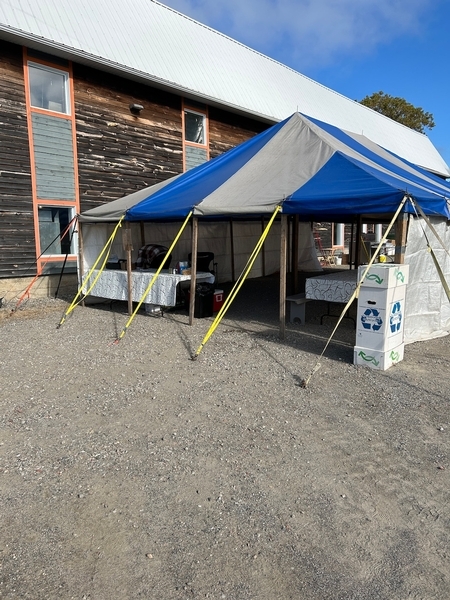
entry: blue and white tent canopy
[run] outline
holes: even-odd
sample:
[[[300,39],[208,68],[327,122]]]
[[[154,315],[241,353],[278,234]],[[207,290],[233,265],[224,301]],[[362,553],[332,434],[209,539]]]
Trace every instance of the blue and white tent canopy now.
[[[114,221],[124,215],[127,221],[171,220],[183,218],[191,211],[198,217],[249,217],[273,213],[277,205],[282,205],[282,213],[298,215],[305,219],[346,221],[358,215],[385,214],[394,213],[405,196],[417,202],[425,213],[450,219],[450,184],[443,180],[385,150],[363,136],[346,132],[295,112],[292,116],[215,159],[167,181],[83,213],[79,219],[83,221]],[[406,202],[405,211],[414,212],[412,202]]]

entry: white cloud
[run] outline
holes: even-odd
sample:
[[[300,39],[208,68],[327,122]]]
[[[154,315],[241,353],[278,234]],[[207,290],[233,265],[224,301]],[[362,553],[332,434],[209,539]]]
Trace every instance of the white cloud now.
[[[429,12],[443,0],[161,0],[167,5],[259,51],[301,69],[314,65],[318,67],[332,64],[346,56],[370,54],[377,46],[406,35],[413,36],[420,35],[421,27]]]

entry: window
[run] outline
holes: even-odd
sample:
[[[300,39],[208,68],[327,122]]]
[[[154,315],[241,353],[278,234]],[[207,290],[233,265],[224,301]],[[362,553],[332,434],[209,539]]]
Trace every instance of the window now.
[[[75,226],[72,220],[79,209],[78,169],[72,81],[73,83],[72,63],[34,50],[24,48],[23,52],[29,141],[32,169],[31,176],[33,200],[34,228],[36,244],[37,268],[37,275],[49,275],[61,272],[63,267],[65,272],[76,272],[78,243]]]
[[[59,207],[42,205],[38,207],[39,233],[41,254],[46,255],[65,254],[74,254],[74,250],[72,238],[73,228],[68,226],[72,219],[74,209],[70,207]]]
[[[206,119],[204,114],[197,113],[189,110],[185,110],[185,141],[203,145],[206,143],[205,138],[205,123]]]
[[[183,155],[184,167],[185,171],[200,165],[209,160],[208,122],[206,105],[201,105],[197,102],[193,108],[183,108],[182,116],[183,120],[183,147],[184,151]]]
[[[68,73],[64,71],[32,62],[28,62],[29,81],[30,93],[30,102],[32,107],[45,109],[65,114],[69,114],[68,83]]]

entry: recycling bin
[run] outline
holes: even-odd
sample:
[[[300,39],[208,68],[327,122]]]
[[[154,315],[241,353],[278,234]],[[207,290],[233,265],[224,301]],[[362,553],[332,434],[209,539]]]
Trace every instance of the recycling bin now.
[[[404,343],[404,324],[406,293],[409,274],[409,266],[394,264],[376,264],[370,268],[361,284],[358,301],[356,335],[356,343],[354,351],[354,364],[363,364],[372,368],[384,370],[403,359]],[[358,272],[358,282],[367,268],[361,265]]]

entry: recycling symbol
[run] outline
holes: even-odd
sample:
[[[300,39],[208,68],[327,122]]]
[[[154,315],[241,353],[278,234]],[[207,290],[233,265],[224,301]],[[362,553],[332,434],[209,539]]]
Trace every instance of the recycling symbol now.
[[[402,310],[400,302],[395,302],[393,305],[390,318],[390,328],[392,333],[396,333],[400,330],[402,321]]]
[[[364,329],[375,331],[379,331],[382,327],[383,321],[378,310],[373,308],[367,308],[361,317],[361,322]]]

